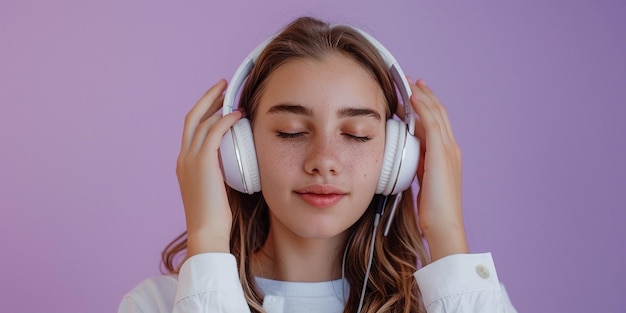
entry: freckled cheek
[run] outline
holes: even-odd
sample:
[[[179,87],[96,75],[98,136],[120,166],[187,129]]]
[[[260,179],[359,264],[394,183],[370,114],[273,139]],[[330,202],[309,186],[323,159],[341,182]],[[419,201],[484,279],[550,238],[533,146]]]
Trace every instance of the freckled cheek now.
[[[380,162],[377,158],[371,161],[374,163],[370,163],[368,164],[373,164],[373,166],[367,167],[372,170],[373,173],[377,178],[380,172]],[[372,174],[364,171],[364,178],[368,176],[368,174]]]
[[[297,150],[299,149],[288,149],[281,147],[281,145],[270,144],[259,139],[258,142],[255,142],[257,158],[261,179],[266,181],[279,182],[281,181],[281,177],[286,177],[289,173],[293,173],[296,166],[299,164],[302,153]]]
[[[378,179],[380,172],[382,164],[383,151],[384,147],[377,147],[372,149],[368,149],[365,151],[359,150],[361,151],[350,150],[352,151],[347,158],[350,165],[356,176],[354,177],[360,177],[364,179]]]
[[[269,169],[267,170],[284,170],[291,169],[299,163],[300,155],[295,151],[291,150],[270,149],[262,156],[258,156],[259,160],[259,165],[261,168],[262,164]]]

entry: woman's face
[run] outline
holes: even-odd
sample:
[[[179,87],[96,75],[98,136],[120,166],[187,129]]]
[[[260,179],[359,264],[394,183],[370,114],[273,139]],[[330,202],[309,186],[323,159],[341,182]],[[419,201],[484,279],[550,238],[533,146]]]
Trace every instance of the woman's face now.
[[[332,53],[319,60],[308,58],[293,59],[281,66],[270,75],[260,100],[253,125],[253,132],[259,167],[263,195],[269,207],[272,229],[303,238],[331,238],[341,234],[358,220],[367,208],[373,197],[380,172],[385,142],[386,103],[382,90],[370,73],[352,59],[340,53]]]

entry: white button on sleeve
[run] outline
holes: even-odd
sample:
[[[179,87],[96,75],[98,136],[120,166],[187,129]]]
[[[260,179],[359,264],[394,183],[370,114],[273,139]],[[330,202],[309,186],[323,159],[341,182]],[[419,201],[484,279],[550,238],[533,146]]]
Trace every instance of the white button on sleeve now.
[[[506,295],[506,291],[501,287],[493,261],[490,253],[482,254],[460,254],[447,256],[436,261],[415,272],[415,277],[419,286],[425,304],[429,313],[438,312],[516,312]]]
[[[478,265],[477,267],[476,265],[476,273],[477,273],[479,277],[486,279],[490,277],[490,273],[488,268],[486,266],[482,265]]]

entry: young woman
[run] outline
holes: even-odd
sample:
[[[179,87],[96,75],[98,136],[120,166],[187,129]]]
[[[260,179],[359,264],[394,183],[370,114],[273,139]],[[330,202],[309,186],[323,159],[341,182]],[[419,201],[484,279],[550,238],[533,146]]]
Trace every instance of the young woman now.
[[[516,312],[498,280],[490,254],[468,254],[461,207],[461,155],[449,123],[446,110],[422,80],[415,82],[406,79],[397,65],[390,70],[391,55],[367,34],[348,26],[332,26],[307,17],[298,19],[260,48],[235,76],[224,101],[225,81],[221,80],[200,99],[186,117],[177,171],[185,211],[187,231],[165,248],[163,262],[170,275],[145,280],[123,299],[118,312]],[[238,110],[227,114],[237,89],[245,77]],[[416,176],[421,188],[415,198],[409,184]],[[406,102],[398,104],[397,88]]]

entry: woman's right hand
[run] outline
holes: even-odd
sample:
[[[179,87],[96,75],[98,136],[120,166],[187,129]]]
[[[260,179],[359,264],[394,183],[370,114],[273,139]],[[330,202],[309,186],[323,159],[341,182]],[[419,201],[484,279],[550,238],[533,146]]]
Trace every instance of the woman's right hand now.
[[[226,87],[226,80],[220,80],[203,95],[185,117],[185,121],[180,152],[177,161],[176,173],[178,179],[185,212],[187,231],[187,257],[206,252],[230,252],[229,244],[232,221],[232,215],[220,166],[218,152],[222,137],[235,122],[241,118],[241,112],[237,111],[222,117],[221,110],[223,99],[223,93]]]

